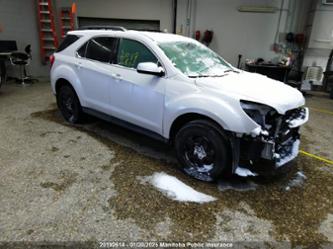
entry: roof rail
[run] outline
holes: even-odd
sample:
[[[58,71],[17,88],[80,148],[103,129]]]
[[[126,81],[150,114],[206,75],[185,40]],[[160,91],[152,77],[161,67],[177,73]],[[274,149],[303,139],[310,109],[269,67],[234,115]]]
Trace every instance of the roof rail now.
[[[81,30],[101,30],[99,29],[104,30],[115,30],[122,31],[126,31],[128,30],[121,26],[106,26],[98,25],[96,26],[83,26],[78,29]]]

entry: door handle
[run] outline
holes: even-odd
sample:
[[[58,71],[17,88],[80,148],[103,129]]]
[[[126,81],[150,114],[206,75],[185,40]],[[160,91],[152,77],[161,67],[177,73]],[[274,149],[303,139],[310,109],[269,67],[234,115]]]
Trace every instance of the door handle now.
[[[117,73],[118,74],[112,74],[112,78],[113,78],[119,81],[122,80],[122,76],[121,75]]]

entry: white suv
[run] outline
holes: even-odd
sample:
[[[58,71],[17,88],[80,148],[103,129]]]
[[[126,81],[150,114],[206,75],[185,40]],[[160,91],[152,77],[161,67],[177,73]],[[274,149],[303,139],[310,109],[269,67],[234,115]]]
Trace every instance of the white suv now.
[[[243,71],[235,68],[214,52],[202,44],[192,39],[178,35],[162,33],[104,29],[87,29],[69,32],[57,51],[51,58],[51,82],[53,92],[56,96],[58,106],[65,119],[71,123],[81,122],[84,112],[115,123],[173,144],[182,170],[195,178],[206,181],[213,181],[227,171],[235,173],[240,166],[259,174],[275,171],[295,158],[298,154],[299,140],[299,127],[308,120],[308,109],[303,107],[305,100],[299,91],[284,84],[261,75]]]

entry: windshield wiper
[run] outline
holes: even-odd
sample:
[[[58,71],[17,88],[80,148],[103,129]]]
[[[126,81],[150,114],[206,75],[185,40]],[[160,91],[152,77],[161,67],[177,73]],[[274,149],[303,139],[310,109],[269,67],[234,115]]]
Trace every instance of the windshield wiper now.
[[[187,77],[192,78],[196,78],[211,77],[222,77],[226,75],[227,74],[222,74],[224,75],[190,75]]]
[[[232,69],[228,69],[223,72],[225,73],[230,72],[241,73],[239,71]]]
[[[190,75],[187,77],[192,78],[198,78],[207,77],[211,77],[207,75]]]

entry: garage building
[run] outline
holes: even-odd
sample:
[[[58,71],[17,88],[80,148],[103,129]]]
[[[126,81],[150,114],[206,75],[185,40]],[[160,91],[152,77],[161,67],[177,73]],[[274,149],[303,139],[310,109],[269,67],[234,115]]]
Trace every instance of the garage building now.
[[[43,245],[56,246],[65,245],[69,248],[148,247],[193,247],[208,248],[210,242],[222,242],[232,246],[259,248],[332,247],[333,235],[333,72],[333,1],[323,0],[75,0],[0,0],[0,248],[39,248]],[[116,40],[105,50],[118,50],[106,62],[127,67],[133,58],[119,53],[135,49],[129,40],[142,36],[141,40],[154,43],[148,52],[162,60],[133,63],[130,74],[110,73],[102,84],[101,79],[91,74],[82,75],[73,81],[89,79],[89,93],[109,102],[110,96],[139,113],[139,118],[124,120],[118,116],[106,118],[93,99],[90,106],[85,106],[76,85],[70,86],[84,111],[88,112],[83,122],[67,122],[62,109],[56,80],[69,80],[54,73],[56,67],[71,64],[65,57],[78,42],[71,59],[88,59],[89,42],[100,36],[107,37],[109,31]],[[221,141],[233,137],[226,152],[217,151],[213,153],[225,156],[231,170],[211,179],[214,183],[205,183],[206,179],[179,169],[179,152],[176,140],[189,122],[200,130],[207,123],[207,132],[221,128]],[[231,104],[239,90],[245,97],[254,94],[259,98],[240,99],[225,125],[218,119],[228,111],[218,111],[211,101],[218,95],[197,95],[209,84],[225,85],[231,76],[235,81],[244,74],[242,85],[230,85],[220,92]],[[290,125],[283,135],[294,136],[298,146],[289,144],[290,154],[277,149],[278,141],[268,148],[271,124],[266,116],[275,114]],[[254,154],[267,159],[268,150],[277,163],[284,161],[278,157],[290,156],[291,166],[276,175],[263,176],[254,169]],[[199,52],[174,50],[174,46],[162,47],[167,40],[194,44],[216,61],[211,64],[203,60]],[[174,104],[170,99],[188,88],[168,81],[184,79],[195,82],[197,88],[187,101]],[[209,146],[196,140],[191,151],[198,161],[207,158]],[[266,114],[263,126],[246,106],[259,104],[255,99],[267,99],[266,103],[260,102],[259,115]],[[247,133],[240,130],[247,126],[236,109],[253,119],[251,125],[261,124],[261,128]],[[268,81],[290,89],[284,92],[269,87],[260,89],[259,81]],[[133,76],[128,82],[142,81],[143,87],[132,87],[128,91],[122,84],[133,71]],[[229,73],[208,75],[219,62],[229,68]],[[190,66],[197,61],[209,67],[192,75]],[[112,78],[117,82],[108,92],[98,88]],[[194,106],[200,106],[213,115],[207,118],[204,112],[195,112]],[[194,108],[177,116],[189,102]],[[165,87],[158,86],[158,77],[165,79]],[[273,102],[286,109],[277,114],[279,108],[269,104]],[[177,56],[191,59],[175,63]],[[210,163],[205,163],[202,170],[210,171]],[[95,105],[100,114],[89,112]],[[297,109],[297,118],[289,113]],[[229,127],[227,123],[233,119],[237,120]],[[169,96],[164,92],[169,83]],[[154,81],[147,81],[147,73]],[[290,114],[290,120],[281,117]],[[159,127],[153,122],[160,119]],[[288,109],[290,103],[298,105]],[[244,157],[249,166],[244,166]],[[148,93],[147,88],[155,90]]]

